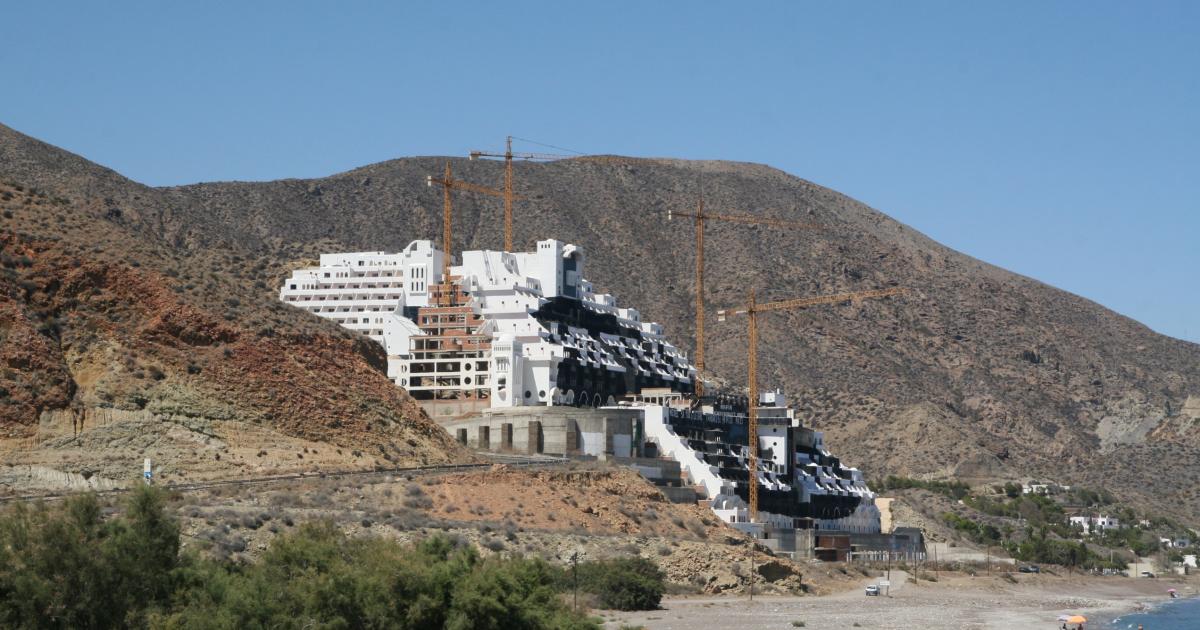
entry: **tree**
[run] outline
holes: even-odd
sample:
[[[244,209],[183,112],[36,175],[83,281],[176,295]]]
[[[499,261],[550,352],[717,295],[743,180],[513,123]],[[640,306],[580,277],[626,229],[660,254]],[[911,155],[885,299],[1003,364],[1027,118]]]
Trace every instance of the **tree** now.
[[[173,575],[178,559],[179,533],[177,523],[164,512],[165,499],[160,490],[142,486],[131,494],[125,517],[104,522],[96,495],[90,494],[67,498],[60,507],[16,505],[0,519],[0,627],[103,628],[142,625],[146,610],[165,604],[173,591]]]

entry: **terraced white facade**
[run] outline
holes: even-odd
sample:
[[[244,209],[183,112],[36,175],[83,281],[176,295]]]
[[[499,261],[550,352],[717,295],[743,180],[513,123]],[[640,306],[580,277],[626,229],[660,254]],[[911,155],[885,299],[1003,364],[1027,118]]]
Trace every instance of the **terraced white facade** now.
[[[480,399],[479,385],[486,383],[491,407],[607,404],[650,387],[692,392],[695,370],[685,354],[665,339],[661,324],[642,321],[639,310],[618,305],[615,296],[596,292],[583,275],[584,253],[579,247],[554,240],[543,240],[533,252],[463,251],[461,264],[451,267],[449,280],[456,288],[440,289],[442,254],[430,241],[414,241],[402,253],[362,252],[322,255],[318,266],[296,270],[280,290],[280,300],[372,337],[388,351],[388,376],[422,400],[421,391],[432,391],[431,399],[444,400],[461,392]],[[454,315],[437,311],[434,295],[465,296],[471,313],[461,315],[479,326],[463,333],[473,335],[471,361],[462,361],[448,353],[444,338],[433,355],[422,341],[424,319]],[[472,373],[439,373],[440,365],[470,366]],[[486,348],[475,342],[486,337]]]

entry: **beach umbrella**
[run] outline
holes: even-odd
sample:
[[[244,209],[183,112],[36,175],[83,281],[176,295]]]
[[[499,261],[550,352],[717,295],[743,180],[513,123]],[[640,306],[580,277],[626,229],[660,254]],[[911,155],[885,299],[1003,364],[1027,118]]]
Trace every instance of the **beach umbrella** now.
[[[1057,617],[1057,621],[1064,621],[1064,622],[1071,618],[1071,615],[1062,614]]]
[[[1075,623],[1077,624],[1086,623],[1087,619],[1081,615],[1074,615],[1065,620],[1069,623]]]
[[[1177,590],[1173,588],[1169,589],[1168,588],[1167,592],[1172,593],[1177,592]]]

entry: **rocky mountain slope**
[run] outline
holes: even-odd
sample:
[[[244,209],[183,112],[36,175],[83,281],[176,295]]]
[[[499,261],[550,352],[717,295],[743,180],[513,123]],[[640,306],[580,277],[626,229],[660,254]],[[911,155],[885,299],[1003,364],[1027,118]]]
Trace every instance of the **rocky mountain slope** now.
[[[910,289],[904,298],[772,314],[761,325],[760,383],[782,387],[798,402],[803,419],[826,431],[830,444],[842,457],[876,475],[885,473],[951,475],[980,480],[1034,476],[1106,487],[1119,496],[1195,519],[1200,513],[1200,358],[1200,346],[1162,336],[1095,303],[957,253],[853,199],[766,166],[736,163],[587,157],[546,164],[516,164],[517,189],[529,199],[516,205],[517,244],[528,249],[536,239],[553,237],[584,246],[589,279],[666,327],[680,345],[691,348],[693,236],[691,223],[666,221],[667,209],[691,209],[702,191],[708,209],[819,222],[823,231],[786,231],[711,222],[706,241],[711,308],[739,305],[751,286],[762,300],[900,285]],[[319,179],[151,188],[9,129],[0,127],[0,179],[35,188],[80,210],[79,221],[117,230],[133,242],[187,262],[163,286],[187,302],[202,305],[220,321],[240,321],[255,338],[262,329],[319,330],[345,344],[350,340],[275,304],[278,284],[291,266],[329,250],[398,250],[410,240],[440,235],[440,190],[424,186],[424,175],[440,172],[445,158],[402,158]],[[501,246],[500,202],[465,194],[456,199],[456,249]],[[715,377],[737,387],[745,378],[745,323],[711,319],[708,328],[709,366]],[[67,381],[59,367],[34,365],[20,377],[44,384],[44,405],[50,409],[71,399],[70,386],[55,394],[54,380]],[[502,179],[502,164],[454,159],[455,175],[495,187]],[[4,221],[4,230],[29,231],[29,219],[18,206],[17,219]],[[38,235],[51,239],[62,227],[44,217]],[[72,252],[83,264],[97,257],[94,244]]]
[[[153,458],[159,477],[178,479],[318,467],[337,468],[452,461],[471,458],[423,415],[419,407],[380,372],[386,358],[375,344],[265,300],[266,283],[253,275],[258,266],[250,256],[238,260],[249,268],[227,271],[239,264],[219,259],[222,254],[181,251],[127,227],[112,198],[73,194],[71,185],[41,189],[6,170],[15,163],[6,152],[0,186],[0,396],[0,486],[37,485],[39,481],[85,480],[97,487],[140,474],[142,457]]]

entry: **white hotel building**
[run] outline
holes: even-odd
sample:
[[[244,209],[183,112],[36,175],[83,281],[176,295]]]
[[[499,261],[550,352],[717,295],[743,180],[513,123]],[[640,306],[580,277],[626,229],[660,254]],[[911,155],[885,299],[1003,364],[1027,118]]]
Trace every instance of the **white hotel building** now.
[[[399,253],[364,252],[321,255],[319,267],[296,270],[281,289],[280,300],[366,334],[383,346],[388,356],[388,377],[411,393],[434,416],[456,415],[486,407],[607,404],[650,387],[692,392],[695,369],[685,355],[665,339],[660,324],[642,321],[637,309],[619,307],[613,295],[597,293],[583,275],[584,254],[580,248],[554,240],[539,241],[534,252],[465,251],[461,263],[450,268],[452,287],[441,286],[442,253],[426,240],[418,240]]]
[[[584,257],[581,248],[555,240],[539,241],[534,252],[464,251],[460,264],[450,267],[449,285],[441,277],[443,254],[429,240],[414,241],[401,253],[365,252],[321,255],[319,267],[296,270],[281,289],[280,300],[370,336],[387,350],[389,378],[412,394],[433,418],[445,421],[486,408],[568,405],[595,407],[618,405],[642,408],[643,439],[654,444],[659,452],[679,462],[693,485],[702,486],[716,514],[731,523],[746,523],[748,487],[747,404],[743,398],[717,397],[696,408],[685,397],[694,391],[695,369],[686,356],[665,338],[662,325],[643,321],[637,309],[620,306],[612,295],[600,293],[583,277]],[[761,516],[774,526],[788,529],[806,520],[823,529],[869,534],[879,533],[880,515],[860,470],[844,465],[825,448],[822,434],[800,425],[780,392],[765,392],[759,402],[758,477]]]
[[[432,247],[431,241],[414,241],[400,253],[366,252],[322,254],[317,267],[296,270],[281,289],[280,299],[289,304],[334,321],[349,329],[363,333],[383,346],[388,356],[388,375],[397,382],[400,358],[408,353],[410,336],[421,333],[412,318],[405,315],[430,304],[431,285],[440,281],[444,253]]]

